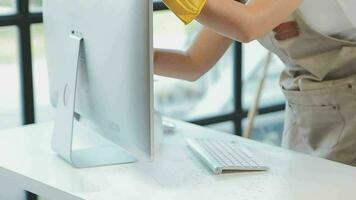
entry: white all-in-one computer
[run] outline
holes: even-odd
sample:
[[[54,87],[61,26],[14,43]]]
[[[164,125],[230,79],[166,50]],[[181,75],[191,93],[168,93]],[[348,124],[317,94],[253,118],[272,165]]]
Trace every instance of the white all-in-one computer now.
[[[154,119],[152,89],[153,91],[152,20],[152,0],[46,0],[44,4],[44,13],[45,33],[47,41],[47,53],[52,103],[57,107],[57,114],[53,133],[52,146],[56,153],[75,167],[88,167],[135,162],[138,157],[153,157],[156,141],[154,124],[158,124]],[[199,139],[189,139],[188,144],[192,149],[215,173],[219,174],[225,171],[238,170],[264,170],[268,168],[260,164],[234,142]],[[94,132],[95,136],[100,135],[107,139],[106,143],[91,144],[79,149],[73,149],[74,134],[78,132],[83,132],[88,135]]]
[[[51,102],[57,109],[52,141],[52,147],[57,154],[76,167],[87,167],[135,162],[137,158],[136,153],[152,157],[154,149],[154,143],[152,81],[152,0],[45,0],[44,5],[44,19],[50,86]],[[91,130],[114,143],[76,150],[73,149],[73,135],[78,131]]]

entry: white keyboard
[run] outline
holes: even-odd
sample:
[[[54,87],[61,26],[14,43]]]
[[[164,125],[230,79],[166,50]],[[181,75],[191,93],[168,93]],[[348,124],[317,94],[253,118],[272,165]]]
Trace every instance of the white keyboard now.
[[[231,141],[227,141],[207,139],[188,139],[187,142],[189,146],[196,155],[216,174],[220,174],[227,171],[259,171],[268,170],[268,167],[263,165],[246,149],[240,146],[235,142]]]

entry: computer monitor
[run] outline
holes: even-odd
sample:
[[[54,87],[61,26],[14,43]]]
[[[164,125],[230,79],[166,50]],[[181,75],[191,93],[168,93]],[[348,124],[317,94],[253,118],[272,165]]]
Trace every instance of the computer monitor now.
[[[138,154],[153,156],[154,145],[152,81],[153,77],[152,60],[152,0],[45,0],[44,5],[44,20],[51,99],[52,104],[57,107],[57,115],[55,121],[52,144],[54,150],[63,158],[76,167],[87,167],[134,162]],[[88,128],[116,144],[83,149],[76,151],[72,150],[73,136],[78,127]]]

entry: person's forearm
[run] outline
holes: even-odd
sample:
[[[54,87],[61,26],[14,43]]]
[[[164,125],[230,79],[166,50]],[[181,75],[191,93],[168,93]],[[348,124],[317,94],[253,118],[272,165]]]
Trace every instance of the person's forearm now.
[[[199,65],[192,60],[186,52],[181,51],[171,50],[155,49],[154,58],[154,74],[174,78],[190,81],[194,81],[201,76],[201,71]]]
[[[232,42],[232,40],[216,33],[204,27],[198,34],[194,40],[194,41],[188,50],[183,52],[184,51],[168,50],[156,49],[154,61],[155,65],[154,71],[158,75],[166,76],[190,81],[195,81],[211,69],[218,61],[226,51],[229,47]]]
[[[293,11],[297,8],[301,1],[302,0],[250,0],[247,5],[231,0],[207,0],[206,4],[197,19],[201,23],[206,26],[227,37],[243,42],[247,42],[256,39],[270,31],[289,17]]]

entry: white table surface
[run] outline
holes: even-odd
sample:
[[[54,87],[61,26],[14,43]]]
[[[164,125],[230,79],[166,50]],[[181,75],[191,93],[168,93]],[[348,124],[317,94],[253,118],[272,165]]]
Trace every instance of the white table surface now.
[[[178,128],[175,134],[166,134],[160,153],[154,162],[142,161],[132,164],[84,169],[75,169],[56,156],[50,149],[50,140],[53,123],[48,123],[29,126],[0,132],[0,178],[7,180],[9,184],[16,184],[27,190],[38,194],[51,200],[76,200],[80,199],[101,200],[132,200],[187,200],[191,199],[198,200],[202,199],[207,200],[287,200],[291,199],[306,200],[329,200],[356,199],[356,168],[341,164],[292,152],[287,150],[262,144],[227,134],[180,122],[176,122]],[[187,147],[184,141],[185,137],[215,137],[223,139],[232,139],[249,148],[265,163],[271,167],[270,171],[264,172],[246,172],[227,174],[217,176],[212,174],[191,152]]]

